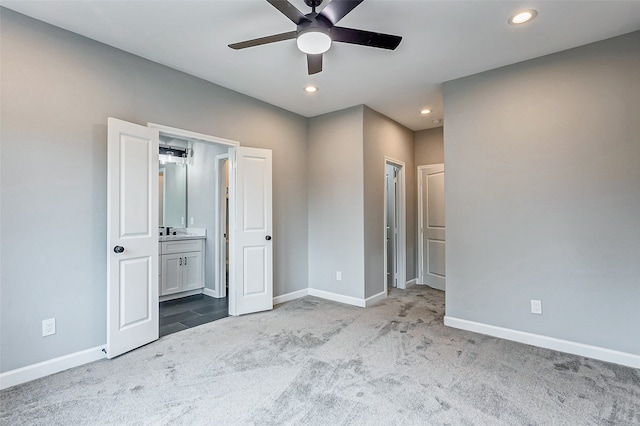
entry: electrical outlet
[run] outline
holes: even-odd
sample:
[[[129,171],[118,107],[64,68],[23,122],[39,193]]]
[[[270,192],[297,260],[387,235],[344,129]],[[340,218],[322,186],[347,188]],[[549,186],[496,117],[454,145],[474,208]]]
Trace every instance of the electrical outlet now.
[[[51,318],[42,321],[42,337],[52,335],[56,333],[55,318]]]
[[[542,305],[540,300],[531,300],[531,313],[536,314],[542,314]]]
[[[338,281],[342,280],[342,276],[341,271],[337,271],[336,274],[336,280]]]

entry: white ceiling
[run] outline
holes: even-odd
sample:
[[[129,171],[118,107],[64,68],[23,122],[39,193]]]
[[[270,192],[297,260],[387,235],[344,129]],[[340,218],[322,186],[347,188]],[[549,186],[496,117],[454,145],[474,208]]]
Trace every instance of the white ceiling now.
[[[245,94],[304,116],[310,117],[364,103],[415,131],[438,126],[433,120],[443,118],[442,82],[630,32],[640,29],[640,1],[490,1],[366,0],[342,20],[338,25],[404,36],[400,46],[394,51],[337,43],[325,54],[323,71],[313,76],[307,76],[305,55],[297,50],[294,39],[238,51],[226,47],[230,43],[295,30],[295,25],[265,0],[186,0],[90,1],[86,0],[28,1],[1,1],[5,7]],[[517,27],[507,24],[508,16],[526,7],[538,10],[537,18],[525,26]],[[302,89],[311,82],[321,89],[314,95],[305,94]],[[304,13],[311,11],[301,0],[292,0],[293,4]],[[418,111],[425,106],[433,110],[429,116],[421,116]]]

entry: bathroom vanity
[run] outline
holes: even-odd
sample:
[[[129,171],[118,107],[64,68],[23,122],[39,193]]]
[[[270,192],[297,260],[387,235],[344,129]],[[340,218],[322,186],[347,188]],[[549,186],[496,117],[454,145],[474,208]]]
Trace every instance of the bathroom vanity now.
[[[200,292],[204,285],[204,269],[205,236],[197,235],[171,235],[159,237],[159,285],[159,294],[162,300],[167,300]]]

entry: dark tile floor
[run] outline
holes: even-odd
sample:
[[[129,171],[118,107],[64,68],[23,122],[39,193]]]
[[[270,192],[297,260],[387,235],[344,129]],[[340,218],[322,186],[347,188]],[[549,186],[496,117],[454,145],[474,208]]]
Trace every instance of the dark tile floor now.
[[[213,321],[223,318],[228,316],[228,298],[222,298],[218,299],[201,294],[168,301],[161,302],[159,306],[160,317],[159,320],[159,335],[160,337]]]

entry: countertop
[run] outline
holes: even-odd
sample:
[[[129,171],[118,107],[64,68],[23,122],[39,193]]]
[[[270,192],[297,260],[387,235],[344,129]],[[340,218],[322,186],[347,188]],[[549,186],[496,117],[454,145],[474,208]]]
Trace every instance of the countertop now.
[[[198,235],[191,235],[180,234],[176,235],[159,236],[159,242],[168,241],[185,240],[206,239],[206,236]]]

